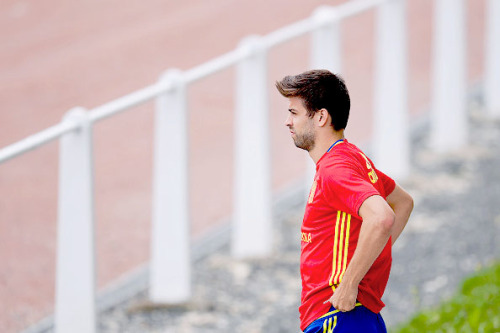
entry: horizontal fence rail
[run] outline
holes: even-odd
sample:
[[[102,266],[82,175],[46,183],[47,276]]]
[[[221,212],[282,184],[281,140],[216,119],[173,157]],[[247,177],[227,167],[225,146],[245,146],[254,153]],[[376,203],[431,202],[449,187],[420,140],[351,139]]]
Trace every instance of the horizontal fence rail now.
[[[272,243],[271,194],[267,82],[267,53],[272,47],[311,33],[310,62],[311,68],[325,68],[337,73],[342,72],[341,41],[341,23],[345,19],[373,9],[377,9],[374,97],[375,127],[373,141],[374,159],[379,167],[401,179],[408,177],[410,165],[407,89],[406,0],[353,0],[335,7],[321,6],[309,17],[263,36],[252,36],[245,39],[233,50],[187,71],[169,70],[155,83],[88,111],[78,108],[71,110],[60,123],[0,150],[0,163],[60,138],[60,163],[58,217],[58,239],[55,326],[57,332],[95,332],[95,268],[92,127],[94,123],[152,100],[156,100],[154,151],[150,279],[150,300],[157,303],[177,303],[187,301],[191,296],[191,269],[189,244],[188,141],[186,88],[192,83],[231,67],[236,66],[234,215],[232,221],[233,234],[231,248],[234,255],[243,258],[269,255]],[[437,27],[434,42],[434,83],[432,129],[439,150],[454,149],[467,142],[467,132],[463,125],[465,117],[465,43],[464,0],[436,0],[435,21]],[[500,113],[499,90],[500,60],[500,6],[496,0],[488,0],[486,81],[488,107],[494,116]],[[455,117],[457,129],[453,134],[454,143],[447,142],[450,117]],[[450,110],[450,99],[455,111]]]
[[[37,148],[57,139],[65,134],[69,133],[77,129],[77,125],[73,123],[66,122],[62,122],[58,124],[48,128],[47,129],[28,137],[18,142],[4,148],[0,152],[0,164],[19,155]]]
[[[91,122],[94,122],[111,116],[115,114],[132,108],[146,102],[150,101],[171,88],[162,86],[160,82],[154,84],[93,109],[89,110]],[[45,144],[61,136],[76,128],[68,128],[61,123],[12,145],[4,148],[0,151],[0,163],[4,162],[14,157],[29,151]],[[208,76],[233,66],[245,57],[241,50],[237,49],[205,63],[185,72],[185,82],[189,84]],[[270,48],[286,42],[311,32],[318,27],[313,18],[308,18],[270,33],[262,37],[262,41],[265,46]],[[377,6],[382,3],[396,0],[359,0],[347,2],[336,7],[325,6],[335,12],[327,21],[332,21],[339,20],[362,13]]]

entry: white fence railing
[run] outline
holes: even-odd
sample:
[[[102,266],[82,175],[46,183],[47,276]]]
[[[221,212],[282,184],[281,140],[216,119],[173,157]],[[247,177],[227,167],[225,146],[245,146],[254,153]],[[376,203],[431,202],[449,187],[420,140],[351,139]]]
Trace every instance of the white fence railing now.
[[[431,140],[438,151],[444,151],[462,146],[467,142],[468,132],[467,128],[466,97],[467,90],[466,83],[467,72],[466,63],[466,51],[465,0],[438,0],[435,4],[434,24],[435,28],[433,48],[433,94],[431,118]]]
[[[92,127],[95,122],[153,99],[157,100],[156,107],[154,155],[152,234],[150,273],[150,299],[155,302],[170,303],[186,301],[190,296],[190,270],[188,184],[188,148],[186,88],[189,84],[233,65],[237,65],[236,127],[235,198],[233,224],[232,251],[238,257],[261,256],[270,253],[272,237],[268,109],[266,80],[267,70],[267,53],[270,48],[307,33],[312,33],[311,67],[341,71],[340,29],[342,20],[377,7],[375,78],[375,127],[373,140],[374,158],[380,167],[397,178],[405,178],[409,172],[409,134],[407,96],[407,68],[405,0],[354,0],[335,7],[321,7],[311,17],[263,36],[253,36],[243,40],[237,49],[185,72],[170,70],[152,85],[89,111],[79,108],[71,110],[59,124],[0,150],[0,163],[60,137],[60,155],[57,268],[55,326],[58,332],[95,332],[95,271]],[[464,0],[436,0],[435,18],[433,115],[431,135],[438,150],[453,149],[467,141],[465,105],[465,35]],[[485,100],[492,115],[500,116],[500,1],[488,0],[488,12],[485,79]]]

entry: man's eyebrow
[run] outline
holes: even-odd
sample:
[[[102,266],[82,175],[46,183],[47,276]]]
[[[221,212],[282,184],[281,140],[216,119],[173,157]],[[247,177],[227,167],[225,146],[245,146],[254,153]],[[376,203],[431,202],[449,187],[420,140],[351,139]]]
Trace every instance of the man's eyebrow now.
[[[288,111],[290,112],[295,111],[293,112],[297,112],[297,110],[292,108],[289,108]]]

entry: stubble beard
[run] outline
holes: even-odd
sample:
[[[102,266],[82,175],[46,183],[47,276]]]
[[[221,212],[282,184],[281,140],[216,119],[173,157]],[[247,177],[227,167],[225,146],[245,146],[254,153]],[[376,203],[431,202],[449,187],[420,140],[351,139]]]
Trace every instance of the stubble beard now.
[[[299,136],[297,135],[295,139],[294,140],[294,144],[299,148],[304,150],[309,151],[313,149],[315,144],[315,133],[311,130],[307,130],[306,132]]]

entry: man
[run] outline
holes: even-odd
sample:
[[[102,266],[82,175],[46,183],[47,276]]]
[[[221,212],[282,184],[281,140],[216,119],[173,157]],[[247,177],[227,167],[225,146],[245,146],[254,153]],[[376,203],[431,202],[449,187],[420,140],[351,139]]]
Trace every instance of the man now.
[[[302,225],[301,258],[301,267],[302,288],[300,312],[301,328],[305,333],[322,332],[387,332],[380,311],[384,305],[381,299],[389,277],[391,262],[391,248],[406,225],[413,207],[412,197],[389,177],[376,169],[371,160],[359,149],[344,138],[344,131],[349,117],[350,103],[349,93],[342,79],[326,70],[311,70],[295,76],[288,76],[276,83],[279,92],[289,99],[289,115],[285,124],[289,128],[295,146],[308,151],[316,166],[316,173],[306,207]]]

